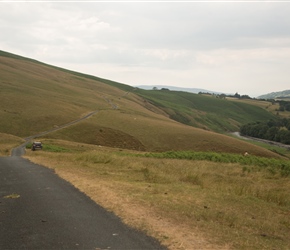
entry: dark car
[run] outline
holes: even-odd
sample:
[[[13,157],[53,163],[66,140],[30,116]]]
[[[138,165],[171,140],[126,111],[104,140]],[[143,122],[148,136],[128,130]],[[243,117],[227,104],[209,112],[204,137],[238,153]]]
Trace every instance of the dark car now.
[[[31,150],[35,151],[37,149],[42,149],[42,143],[40,142],[34,141],[36,142],[33,142]]]

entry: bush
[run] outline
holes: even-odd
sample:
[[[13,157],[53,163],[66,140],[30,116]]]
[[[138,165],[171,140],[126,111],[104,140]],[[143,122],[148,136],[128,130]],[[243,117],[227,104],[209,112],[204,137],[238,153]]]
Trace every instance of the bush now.
[[[168,151],[170,152],[156,153],[149,153],[142,155],[137,156],[142,156],[156,158],[180,159],[191,160],[196,160],[217,162],[224,163],[235,163],[252,166],[257,166],[265,169],[268,168],[268,171],[273,174],[279,174],[283,177],[290,177],[290,162],[285,160],[281,160],[254,156],[248,156],[246,157],[242,155],[224,153],[208,152],[202,152],[180,151]]]

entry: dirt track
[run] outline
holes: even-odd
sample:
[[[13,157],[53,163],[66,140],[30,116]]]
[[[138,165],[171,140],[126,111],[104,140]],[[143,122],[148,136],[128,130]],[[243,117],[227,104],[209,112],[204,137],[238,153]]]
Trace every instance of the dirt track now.
[[[21,145],[17,147],[12,150],[11,156],[22,156],[25,152],[24,147],[33,139],[39,137],[64,128],[68,127],[81,121],[87,119],[98,112],[98,110],[91,112],[83,117],[63,125],[58,126],[54,128],[41,133],[24,138],[26,142]]]

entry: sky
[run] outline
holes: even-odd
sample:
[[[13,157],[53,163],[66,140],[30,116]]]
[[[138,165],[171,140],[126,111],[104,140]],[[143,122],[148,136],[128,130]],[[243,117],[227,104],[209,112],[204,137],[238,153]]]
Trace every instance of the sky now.
[[[9,52],[38,60],[42,62],[135,86],[146,85],[157,85],[198,88],[230,94],[237,93],[254,97],[264,94],[290,89],[290,1],[155,1],[0,1],[0,49]]]

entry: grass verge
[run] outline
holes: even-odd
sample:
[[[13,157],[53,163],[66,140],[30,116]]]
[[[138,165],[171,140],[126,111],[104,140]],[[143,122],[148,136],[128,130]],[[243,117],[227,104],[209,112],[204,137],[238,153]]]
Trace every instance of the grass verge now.
[[[11,149],[25,142],[23,139],[9,134],[1,133],[0,134],[0,156],[6,156],[10,155]]]
[[[202,160],[198,159],[157,158],[156,155],[135,157],[134,152],[69,142],[49,140],[43,142],[54,147],[67,149],[67,152],[27,151],[26,157],[33,161],[54,169],[62,178],[66,179],[98,203],[117,214],[127,223],[142,230],[155,237],[171,249],[227,249],[290,249],[289,235],[290,231],[290,196],[289,191],[290,187],[289,176],[282,176],[278,170],[279,166],[274,167],[275,171],[269,171],[268,167],[257,164],[247,164],[236,162],[226,162],[222,160],[214,162],[209,159]]]

